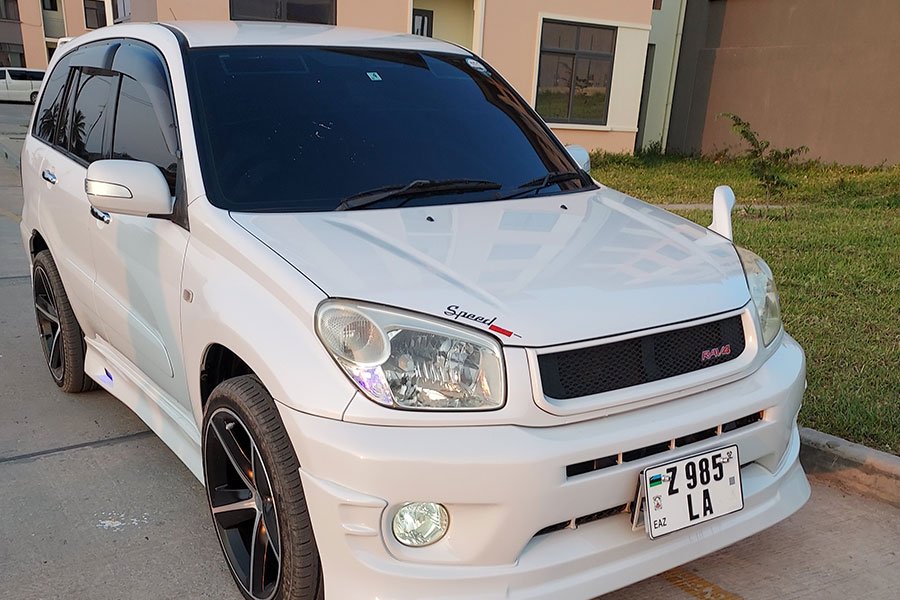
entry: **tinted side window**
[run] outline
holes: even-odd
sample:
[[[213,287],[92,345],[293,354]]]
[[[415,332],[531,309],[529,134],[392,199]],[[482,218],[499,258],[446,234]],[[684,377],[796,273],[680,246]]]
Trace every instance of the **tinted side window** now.
[[[165,114],[169,112],[164,106],[162,111],[155,110],[154,105],[144,87],[132,77],[123,74],[116,114],[112,158],[144,161],[159,166],[174,196],[177,167],[177,158],[167,145],[160,123],[160,113]]]
[[[62,58],[57,64],[46,81],[34,125],[34,135],[48,143],[52,143],[60,120],[60,114],[66,82],[69,76],[69,65],[71,61],[71,54]]]
[[[14,80],[26,80],[27,78],[25,71],[11,70],[10,69],[9,74],[10,78]]]
[[[5,80],[6,78],[6,71],[4,70],[0,70],[0,80]]]
[[[112,100],[119,81],[119,76],[106,71],[85,67],[80,69],[79,77],[73,87],[74,100],[72,117],[67,125],[69,129],[69,141],[68,148],[71,153],[89,163],[105,157],[104,141],[107,137],[108,115],[112,106]]]
[[[26,75],[26,79],[33,81],[42,81],[44,77],[44,73],[39,71],[30,71],[25,73]]]

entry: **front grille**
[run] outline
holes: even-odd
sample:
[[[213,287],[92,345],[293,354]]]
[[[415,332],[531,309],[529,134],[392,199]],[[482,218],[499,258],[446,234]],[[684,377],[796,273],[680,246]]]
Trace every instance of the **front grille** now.
[[[574,529],[582,525],[619,514],[626,511],[628,504],[618,506],[557,523],[543,528],[536,533],[535,537],[566,529]]]
[[[571,464],[566,466],[566,477],[570,478],[608,468],[621,464],[637,460],[679,448],[749,426],[760,421],[764,418],[764,412],[760,411],[720,425],[688,435],[612,455]]]
[[[765,411],[760,411],[714,427],[664,442],[604,457],[567,465],[566,470],[567,479],[601,470],[699,442],[703,440],[746,427],[763,420]],[[624,504],[569,519],[544,527],[535,533],[536,537],[567,529],[575,529],[585,524],[629,512],[634,510],[634,501]],[[753,461],[740,464],[742,468]]]
[[[579,349],[539,355],[538,360],[544,395],[554,399],[564,400],[602,393],[638,385],[696,371],[733,360],[745,350],[745,340],[741,316],[737,315],[729,318],[675,330]]]
[[[567,529],[576,529],[581,526],[592,522],[611,517],[625,513],[633,513],[636,502],[632,501],[627,503],[586,515],[565,520],[545,527],[536,532],[533,537],[541,536]],[[740,464],[741,469],[752,463],[753,461]]]

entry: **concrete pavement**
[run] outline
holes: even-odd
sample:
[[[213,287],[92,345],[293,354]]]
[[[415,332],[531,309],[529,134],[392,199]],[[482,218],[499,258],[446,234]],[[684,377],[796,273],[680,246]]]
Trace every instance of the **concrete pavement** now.
[[[34,316],[30,306],[30,280],[16,222],[22,204],[10,190],[19,173],[0,163],[0,409],[0,573],[0,598],[94,600],[193,598],[239,599],[211,528],[202,487],[174,455],[146,427],[128,408],[103,391],[69,396],[59,391],[48,375],[35,335]]]
[[[27,599],[101,599],[238,598],[209,523],[202,487],[181,463],[126,407],[104,392],[75,395],[62,394],[49,378],[35,335],[27,264],[19,237],[17,220],[22,202],[17,170],[0,163],[0,409],[0,588],[3,596]],[[900,509],[861,497],[848,495],[814,482],[812,499],[797,515],[767,531],[710,556],[607,596],[607,600],[670,599],[843,600],[861,598],[876,600],[896,598],[900,583]],[[0,132],[9,116],[8,105],[0,104]]]
[[[0,107],[0,160],[4,159],[13,166],[18,166],[21,147],[27,128],[27,124],[34,106],[27,103],[4,102]]]

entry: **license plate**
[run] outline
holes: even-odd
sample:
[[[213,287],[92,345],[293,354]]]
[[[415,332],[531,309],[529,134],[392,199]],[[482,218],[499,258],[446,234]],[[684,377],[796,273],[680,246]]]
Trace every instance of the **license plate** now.
[[[652,539],[738,511],[744,508],[737,446],[733,445],[648,468],[642,474],[642,482],[646,504],[644,512],[646,532]]]

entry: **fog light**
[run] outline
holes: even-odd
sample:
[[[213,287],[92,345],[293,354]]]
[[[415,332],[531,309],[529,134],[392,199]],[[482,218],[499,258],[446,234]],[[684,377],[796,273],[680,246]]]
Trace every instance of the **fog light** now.
[[[440,540],[445,534],[449,524],[449,518],[447,510],[440,504],[432,502],[411,502],[402,506],[393,519],[392,528],[395,538],[402,544],[413,547],[427,546]]]

